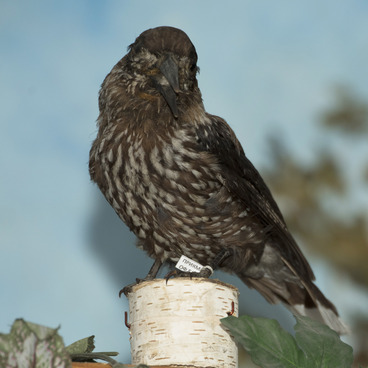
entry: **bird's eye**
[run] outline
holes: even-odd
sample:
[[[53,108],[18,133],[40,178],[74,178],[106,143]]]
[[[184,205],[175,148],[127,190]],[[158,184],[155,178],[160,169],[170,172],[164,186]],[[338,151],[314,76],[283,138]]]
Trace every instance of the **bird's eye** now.
[[[190,69],[191,71],[195,71],[197,67],[196,63],[194,63],[190,65]]]

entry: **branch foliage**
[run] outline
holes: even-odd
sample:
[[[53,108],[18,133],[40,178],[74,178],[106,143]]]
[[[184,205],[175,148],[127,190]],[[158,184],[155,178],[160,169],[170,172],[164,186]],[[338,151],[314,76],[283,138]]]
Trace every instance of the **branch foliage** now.
[[[221,320],[224,326],[228,328],[235,339],[250,355],[254,363],[263,368],[351,368],[353,361],[353,351],[350,346],[341,341],[337,333],[326,326],[307,317],[295,316],[297,323],[294,328],[295,330],[295,338],[283,329],[276,320],[264,318],[254,318],[246,315],[238,318],[233,316],[227,317]]]

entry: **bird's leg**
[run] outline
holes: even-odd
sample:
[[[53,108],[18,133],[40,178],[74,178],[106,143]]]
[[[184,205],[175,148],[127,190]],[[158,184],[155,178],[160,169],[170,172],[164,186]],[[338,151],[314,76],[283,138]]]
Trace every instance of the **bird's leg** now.
[[[154,262],[145,278],[142,279],[136,278],[136,282],[139,283],[144,281],[151,280],[155,278],[159,270],[163,263],[161,260],[162,259],[157,258]]]
[[[223,248],[215,257],[210,264],[203,267],[200,272],[189,272],[181,271],[176,269],[170,272],[165,276],[166,282],[172,277],[198,277],[209,278],[216,269],[228,258],[234,254],[234,251],[230,248]]]
[[[223,248],[215,257],[211,263],[210,265],[204,266],[198,274],[198,277],[203,277],[207,278],[211,276],[214,271],[228,258],[234,254],[233,250],[230,248]]]
[[[223,248],[215,257],[211,264],[211,266],[214,270],[218,268],[227,258],[234,255],[234,250],[231,248]]]
[[[122,289],[121,289],[119,293],[119,298],[123,293],[127,296],[133,286],[142,282],[145,281],[151,280],[155,278],[159,270],[163,263],[160,258],[155,259],[155,260],[148,273],[143,279],[137,278],[136,279],[136,283],[127,285]]]

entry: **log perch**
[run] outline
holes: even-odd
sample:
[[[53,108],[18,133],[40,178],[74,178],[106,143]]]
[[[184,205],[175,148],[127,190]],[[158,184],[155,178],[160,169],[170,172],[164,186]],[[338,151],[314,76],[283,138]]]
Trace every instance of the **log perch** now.
[[[232,314],[238,316],[238,290],[231,285],[223,283],[217,280],[198,278],[177,278],[168,280],[158,279],[143,282],[133,286],[127,294],[129,302],[129,317],[132,365],[144,364],[155,366],[179,366],[230,368],[238,368],[238,355],[237,346],[234,340],[227,330],[221,325],[220,319]]]

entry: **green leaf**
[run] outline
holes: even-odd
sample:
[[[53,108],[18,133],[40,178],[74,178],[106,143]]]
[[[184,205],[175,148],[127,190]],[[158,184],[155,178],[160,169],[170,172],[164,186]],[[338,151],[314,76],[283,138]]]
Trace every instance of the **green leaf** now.
[[[18,319],[13,324],[9,334],[0,334],[0,367],[8,368],[9,367],[62,368],[71,368],[71,361],[67,352],[66,352],[62,338],[58,334],[58,328],[54,329],[24,321],[23,319]]]
[[[95,348],[94,341],[94,335],[87,337],[79,340],[67,346],[66,349],[69,354],[74,354],[91,353],[94,349]]]
[[[71,344],[66,347],[66,351],[70,354],[72,361],[83,362],[88,361],[92,361],[95,359],[104,360],[113,364],[115,361],[109,357],[113,356],[117,356],[119,352],[93,352],[95,347],[94,342],[94,335],[88,337],[81,339]]]
[[[353,349],[348,345],[341,341],[339,335],[334,331],[325,325],[322,324],[307,317],[299,316],[295,316],[297,323],[294,328],[296,332],[295,337],[298,344],[305,354],[305,359],[311,367],[336,368],[347,368],[352,366],[353,360]]]
[[[230,331],[237,342],[243,346],[245,350],[249,353],[254,363],[264,368],[284,368],[307,367],[301,365],[304,360],[303,352],[298,347],[295,340],[290,334],[283,330],[277,321],[264,318],[254,318],[247,316],[242,316],[238,318],[230,316],[220,320]]]

